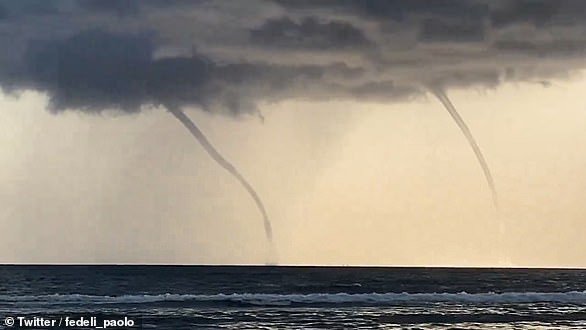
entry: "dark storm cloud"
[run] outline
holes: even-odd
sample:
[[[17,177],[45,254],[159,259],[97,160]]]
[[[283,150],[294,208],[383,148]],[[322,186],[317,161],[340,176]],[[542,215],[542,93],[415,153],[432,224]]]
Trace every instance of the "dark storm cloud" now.
[[[90,112],[116,108],[131,112],[138,111],[143,104],[160,104],[164,102],[172,102],[177,105],[206,103],[212,95],[219,92],[214,88],[214,84],[222,84],[218,79],[224,78],[230,80],[232,84],[237,85],[254,78],[256,74],[253,67],[228,65],[223,67],[217,66],[207,59],[196,54],[190,57],[180,57],[153,59],[154,48],[152,37],[147,34],[130,35],[112,33],[98,30],[83,32],[65,40],[31,42],[25,54],[25,61],[21,73],[14,76],[21,80],[19,85],[47,92],[51,97],[52,110],[77,109]],[[218,72],[224,75],[217,78],[211,77]],[[219,99],[223,95],[213,95]]]
[[[139,111],[142,105],[172,104],[178,107],[189,105],[197,106],[206,110],[221,109],[234,114],[254,111],[257,99],[276,101],[282,98],[294,97],[296,92],[314,98],[321,97],[306,89],[329,80],[348,79],[360,74],[359,70],[354,70],[342,64],[322,66],[312,65],[289,66],[246,63],[233,63],[219,64],[195,52],[188,57],[182,56],[155,58],[153,37],[150,33],[134,34],[124,34],[93,30],[80,33],[64,40],[42,41],[31,41],[24,55],[24,60],[20,67],[10,75],[13,79],[6,85],[46,92],[50,97],[50,106],[53,111],[73,109],[89,112],[97,112],[107,109],[119,109],[129,112]],[[338,95],[346,93],[346,88],[331,86],[331,94]]]
[[[99,13],[103,13],[116,14],[121,16],[138,15],[141,7],[151,7],[160,9],[171,8],[187,8],[192,7],[210,2],[210,0],[76,0],[76,4],[81,8]]]
[[[0,41],[4,46],[0,51],[0,84],[3,89],[13,91],[33,89],[48,93],[53,110],[78,109],[91,112],[106,109],[137,111],[143,106],[171,103],[177,106],[191,105],[206,110],[236,114],[254,111],[259,101],[277,101],[289,98],[364,98],[386,102],[423,93],[428,83],[442,83],[444,87],[478,85],[492,87],[507,79],[549,79],[583,67],[586,50],[586,12],[584,2],[572,0],[553,1],[497,0],[458,1],[451,0],[339,0],[159,1],[110,0],[48,1],[0,1]]]
[[[390,99],[388,98],[406,100],[416,95],[422,91],[413,87],[397,85],[394,81],[382,81],[380,82],[370,82],[357,86],[348,88],[348,93],[358,99],[365,100],[382,101]]]
[[[419,41],[424,42],[481,42],[485,40],[485,27],[482,21],[465,21],[456,23],[448,21],[443,21],[439,19],[431,18],[423,21],[419,36]]]
[[[501,6],[491,13],[491,21],[494,26],[499,27],[516,24],[525,23],[529,23],[538,26],[542,26],[550,21],[564,5],[564,1],[552,0],[514,0],[510,1],[500,1]]]
[[[501,51],[505,51],[521,53],[530,56],[548,57],[565,56],[570,56],[574,55],[579,56],[584,55],[586,48],[586,41],[578,40],[568,40],[560,39],[558,40],[546,41],[540,42],[520,40],[504,40],[495,42],[494,49]]]
[[[372,43],[367,39],[362,31],[348,23],[339,21],[319,22],[317,18],[313,17],[302,18],[301,22],[296,22],[286,16],[278,19],[269,19],[258,28],[251,31],[251,42],[265,46],[281,48],[325,49],[332,49],[343,50],[348,48],[367,47]]]
[[[459,0],[377,0],[324,0],[320,1],[302,0],[273,0],[278,4],[291,9],[327,9],[342,13],[348,13],[356,15],[369,17],[370,19],[403,21],[415,16],[429,16],[460,19],[464,16],[470,18],[480,18],[489,14],[489,8],[487,4],[481,1]]]
[[[1,20],[7,17],[8,14],[7,11],[6,7],[1,3],[0,4],[0,20]]]
[[[51,1],[36,0],[18,1],[4,0],[0,0],[0,19],[4,18],[24,16],[29,15],[33,16],[38,15],[46,15],[57,14],[58,10]]]
[[[53,109],[72,108],[87,110],[97,110],[105,108],[120,108],[130,110],[138,109],[152,88],[149,76],[152,76],[151,59],[153,47],[147,35],[116,35],[98,31],[92,31],[79,34],[63,41],[32,41],[25,54],[24,68],[17,77],[22,80],[21,85],[47,92],[51,97],[51,105]]]
[[[99,12],[112,13],[124,16],[129,15],[134,15],[138,14],[139,8],[139,2],[135,0],[123,0],[125,1],[117,0],[79,0],[78,5],[85,9]]]

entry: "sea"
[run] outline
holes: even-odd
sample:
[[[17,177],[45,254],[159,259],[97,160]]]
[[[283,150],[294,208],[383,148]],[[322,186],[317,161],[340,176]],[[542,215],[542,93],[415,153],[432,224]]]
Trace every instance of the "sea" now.
[[[7,329],[296,329],[586,329],[586,270],[558,269],[527,269],[344,267],[219,266],[64,265],[0,265],[0,327]]]

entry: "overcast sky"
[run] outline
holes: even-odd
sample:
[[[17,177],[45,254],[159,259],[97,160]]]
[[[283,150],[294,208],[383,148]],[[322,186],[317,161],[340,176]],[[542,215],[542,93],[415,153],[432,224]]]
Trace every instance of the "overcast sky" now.
[[[586,247],[581,236],[586,230],[586,152],[581,142],[586,141],[586,1],[377,1],[373,0],[341,1],[24,1],[0,1],[0,44],[9,46],[0,48],[0,214],[0,263],[238,263],[493,266],[586,266]],[[166,109],[177,107],[185,112],[259,193],[272,222],[273,242],[267,241],[258,209],[240,183],[211,159],[189,132]],[[490,167],[500,198],[500,212],[494,210],[489,189],[475,155],[445,108],[427,89],[432,85],[445,91],[474,135]]]

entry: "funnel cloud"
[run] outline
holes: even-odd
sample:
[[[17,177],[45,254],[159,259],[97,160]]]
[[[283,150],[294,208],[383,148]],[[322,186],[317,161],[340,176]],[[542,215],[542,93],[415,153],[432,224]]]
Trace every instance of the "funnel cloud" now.
[[[493,203],[496,210],[498,211],[498,195],[495,187],[494,180],[489,167],[478,144],[470,130],[442,88],[438,86],[430,86],[429,89],[438,99],[443,105],[449,113],[458,126],[473,150],[476,157],[482,169],[488,185],[490,189]]]
[[[266,236],[269,241],[272,241],[272,227],[263,203],[255,190],[241,174],[237,170],[237,169],[220,154],[196,125],[183,111],[176,107],[167,105],[168,111],[176,117],[189,131],[197,140],[211,157],[223,168],[235,177],[239,182],[243,186],[253,199],[262,215]]]

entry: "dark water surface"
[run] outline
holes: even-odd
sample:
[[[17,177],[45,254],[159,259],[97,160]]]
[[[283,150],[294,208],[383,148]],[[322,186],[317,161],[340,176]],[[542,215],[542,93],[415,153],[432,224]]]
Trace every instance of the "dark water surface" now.
[[[104,319],[129,318],[136,328],[186,329],[496,329],[586,329],[586,270],[522,269],[394,268],[328,267],[176,266],[20,266],[0,266],[0,327],[5,327],[5,317],[13,317],[17,328],[20,316],[32,321],[36,317],[63,323],[66,317],[73,319],[96,317],[96,327],[90,324],[84,328],[97,328]]]

